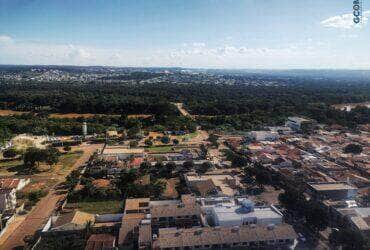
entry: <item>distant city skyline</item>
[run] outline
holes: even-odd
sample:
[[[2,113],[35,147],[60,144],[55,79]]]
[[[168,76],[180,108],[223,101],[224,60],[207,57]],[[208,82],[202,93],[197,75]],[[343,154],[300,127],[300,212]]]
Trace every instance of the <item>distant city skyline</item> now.
[[[352,1],[324,0],[305,1],[271,0],[266,1],[250,0],[144,0],[126,1],[80,0],[50,1],[2,0],[0,4],[0,64],[84,65],[154,67],[273,69],[370,69],[370,30],[368,20],[370,16],[370,5],[364,1],[364,7],[362,24],[358,25],[353,24]]]

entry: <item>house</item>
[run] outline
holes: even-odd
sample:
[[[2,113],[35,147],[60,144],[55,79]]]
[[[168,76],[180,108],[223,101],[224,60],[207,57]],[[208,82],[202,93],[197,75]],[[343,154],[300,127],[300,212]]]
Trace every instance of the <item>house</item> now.
[[[65,213],[58,216],[53,216],[51,219],[51,225],[50,230],[53,231],[67,231],[80,230],[85,228],[88,223],[94,223],[95,221],[95,215],[76,210],[72,211],[74,212]]]
[[[16,191],[18,191],[24,188],[26,185],[30,183],[30,179],[22,179],[10,178],[6,178],[4,179],[0,179],[0,188],[7,188],[16,189]]]
[[[234,196],[238,194],[238,189],[241,185],[239,177],[230,173],[207,172],[206,174],[200,175],[193,173],[184,174],[185,180],[188,186],[196,192],[203,196],[209,196],[207,195],[216,196]]]
[[[89,238],[86,245],[85,250],[112,250],[117,249],[115,246],[116,241],[116,237],[110,234],[92,234]]]

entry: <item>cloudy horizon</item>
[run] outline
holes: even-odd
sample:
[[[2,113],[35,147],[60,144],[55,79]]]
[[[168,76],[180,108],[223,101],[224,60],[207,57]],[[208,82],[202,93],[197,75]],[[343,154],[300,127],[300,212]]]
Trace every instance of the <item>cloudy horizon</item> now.
[[[296,69],[308,68],[313,69],[370,69],[370,46],[368,42],[370,37],[369,23],[370,10],[366,9],[363,13],[362,23],[357,25],[353,23],[352,7],[350,2],[337,4],[333,1],[319,1],[306,3],[302,0],[297,2],[271,0],[268,4],[253,0],[233,0],[179,1],[164,1],[160,0],[149,3],[145,1],[115,1],[105,4],[101,1],[77,1],[77,4],[71,1],[60,2],[56,1],[5,1],[0,2],[0,64],[57,65],[79,65],[83,66],[96,65],[109,66],[211,68]]]

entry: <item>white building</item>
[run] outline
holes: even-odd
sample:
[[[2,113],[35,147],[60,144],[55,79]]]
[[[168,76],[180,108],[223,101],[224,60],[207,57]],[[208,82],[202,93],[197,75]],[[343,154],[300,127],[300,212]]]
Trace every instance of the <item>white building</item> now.
[[[228,227],[246,225],[252,224],[263,225],[278,225],[282,223],[282,219],[283,215],[273,206],[255,207],[253,202],[247,199],[243,199],[238,205],[222,205],[224,204],[217,205],[211,208],[211,217],[216,227],[217,226],[224,226]]]
[[[288,117],[288,121],[287,119],[285,126],[289,127],[294,130],[297,131],[301,130],[303,124],[308,124],[313,122],[314,121],[305,118],[299,117]]]
[[[141,157],[141,158],[145,156],[145,153],[143,148],[129,148],[125,146],[107,146],[104,150],[102,154],[102,155],[104,158],[111,157],[116,157],[118,161],[119,160],[125,160],[131,157]]]
[[[278,132],[272,131],[252,131],[248,133],[248,138],[253,141],[273,141],[277,140],[279,136]]]

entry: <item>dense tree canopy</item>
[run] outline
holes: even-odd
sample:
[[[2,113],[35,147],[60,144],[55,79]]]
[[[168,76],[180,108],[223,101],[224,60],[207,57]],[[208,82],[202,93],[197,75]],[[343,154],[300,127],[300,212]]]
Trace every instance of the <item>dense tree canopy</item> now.
[[[370,110],[361,106],[349,112],[337,110],[330,106],[334,104],[362,102],[370,100],[370,85],[368,80],[350,79],[342,80],[305,77],[286,78],[261,76],[257,77],[232,75],[222,77],[236,80],[236,84],[217,84],[205,82],[197,83],[189,75],[190,83],[175,83],[167,81],[152,83],[127,83],[122,82],[106,83],[97,81],[88,83],[68,83],[64,82],[52,83],[32,82],[12,84],[0,83],[0,108],[31,111],[39,113],[48,113],[52,112],[69,113],[117,114],[121,115],[136,114],[154,114],[155,123],[177,130],[183,129],[190,130],[195,130],[195,124],[185,118],[172,119],[180,114],[171,102],[183,102],[191,114],[197,115],[197,121],[205,128],[232,128],[240,130],[256,129],[264,125],[282,124],[288,115],[302,115],[317,119],[320,123],[337,124],[351,127],[370,122]],[[36,126],[35,132],[40,133],[51,130],[45,126]],[[261,84],[249,84],[260,80]],[[109,118],[110,122],[116,118]],[[139,76],[146,78],[145,74]]]

